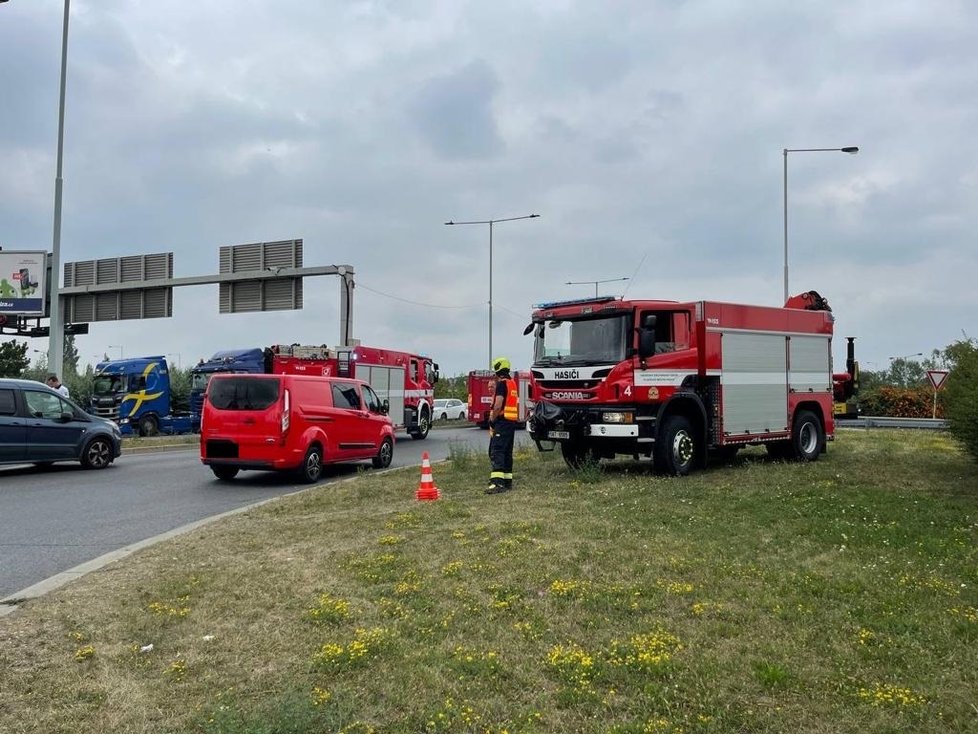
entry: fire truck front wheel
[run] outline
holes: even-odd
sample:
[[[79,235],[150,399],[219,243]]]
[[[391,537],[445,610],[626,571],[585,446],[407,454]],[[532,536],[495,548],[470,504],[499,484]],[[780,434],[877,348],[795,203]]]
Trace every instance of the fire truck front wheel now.
[[[569,468],[576,471],[591,466],[597,465],[600,459],[600,455],[594,447],[589,446],[582,441],[564,441],[560,443],[562,456]]]
[[[791,452],[794,458],[800,461],[808,462],[817,460],[820,454],[824,440],[822,425],[817,416],[812,411],[800,411],[795,419],[793,426],[791,441]]]
[[[425,439],[429,433],[431,421],[429,413],[426,409],[422,409],[418,421],[416,430],[410,433],[412,439],[419,440]]]
[[[684,476],[689,474],[695,462],[697,451],[696,440],[691,423],[687,418],[681,415],[672,415],[665,419],[661,432],[655,445],[654,456],[655,469],[663,473],[675,476]]]

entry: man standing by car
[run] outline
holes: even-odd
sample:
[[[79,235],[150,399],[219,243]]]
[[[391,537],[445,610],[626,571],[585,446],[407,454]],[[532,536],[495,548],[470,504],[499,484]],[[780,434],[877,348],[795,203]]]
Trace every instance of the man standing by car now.
[[[49,387],[58,392],[64,397],[69,398],[70,396],[68,388],[60,382],[58,376],[54,374],[50,374],[47,378],[46,382]]]
[[[510,375],[510,359],[503,357],[493,359],[492,369],[496,376],[496,388],[489,417],[490,429],[490,443],[489,452],[491,464],[490,483],[484,493],[495,494],[511,490],[513,486],[513,455],[515,432],[518,416],[518,391],[516,383]]]

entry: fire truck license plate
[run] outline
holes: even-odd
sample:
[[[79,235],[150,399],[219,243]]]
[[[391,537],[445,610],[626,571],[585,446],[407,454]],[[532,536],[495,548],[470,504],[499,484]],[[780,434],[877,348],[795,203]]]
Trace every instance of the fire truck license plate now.
[[[570,438],[570,435],[568,431],[548,431],[548,438],[553,439],[562,439],[566,440]]]

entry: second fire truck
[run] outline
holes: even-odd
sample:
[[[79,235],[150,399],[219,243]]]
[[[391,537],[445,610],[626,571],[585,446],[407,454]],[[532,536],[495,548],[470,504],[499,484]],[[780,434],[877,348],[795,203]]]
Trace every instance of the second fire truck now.
[[[827,302],[814,291],[790,298],[783,308],[705,301],[681,302],[600,298],[543,304],[535,310],[526,332],[535,334],[533,367],[535,409],[529,424],[532,437],[542,451],[557,445],[571,468],[618,455],[651,458],[658,471],[680,476],[705,463],[709,454],[731,455],[743,446],[763,444],[773,456],[815,461],[834,435],[832,354],[833,316]]]
[[[489,415],[495,394],[497,378],[493,372],[486,370],[477,370],[469,372],[467,380],[468,398],[468,420],[483,429],[487,429],[489,425]],[[511,374],[517,385],[519,398],[518,407],[518,424],[524,424],[532,410],[531,390],[533,385],[530,371],[516,371]]]

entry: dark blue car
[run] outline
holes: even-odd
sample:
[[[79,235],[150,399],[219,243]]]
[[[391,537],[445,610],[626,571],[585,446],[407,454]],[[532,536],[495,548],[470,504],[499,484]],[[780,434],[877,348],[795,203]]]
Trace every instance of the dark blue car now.
[[[0,464],[14,464],[33,463],[39,466],[46,466],[59,461],[78,461],[87,469],[104,469],[121,454],[121,435],[119,427],[113,422],[89,414],[47,386],[35,381],[15,379],[0,379]]]

